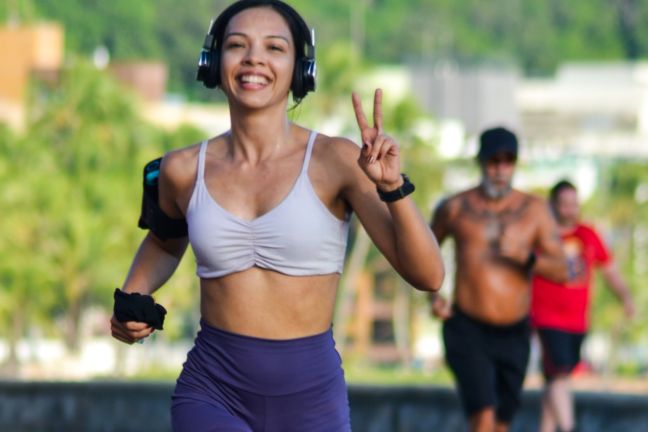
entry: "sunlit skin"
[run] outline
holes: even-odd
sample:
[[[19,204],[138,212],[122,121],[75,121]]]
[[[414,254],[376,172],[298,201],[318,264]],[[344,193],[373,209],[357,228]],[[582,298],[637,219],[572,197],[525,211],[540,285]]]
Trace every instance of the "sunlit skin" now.
[[[290,30],[282,16],[268,7],[244,9],[233,17],[227,26],[221,61],[221,86],[228,99],[232,130],[209,141],[205,161],[205,183],[212,198],[228,212],[241,219],[252,220],[274,209],[290,191],[301,169],[310,131],[290,122],[287,117],[288,99],[294,64],[295,47]],[[440,287],[444,274],[437,242],[410,196],[387,205],[378,199],[376,187],[386,191],[394,190],[402,184],[399,148],[395,140],[384,133],[382,126],[382,92],[378,89],[374,94],[373,125],[367,120],[358,95],[351,97],[363,145],[362,149],[347,139],[318,134],[307,174],[316,194],[327,209],[340,220],[349,209],[353,210],[373,241],[396,270],[411,284],[420,290],[433,291]],[[339,274],[295,277],[255,267],[243,271],[212,279],[201,279],[201,318],[212,326],[235,333],[270,339],[289,339],[322,333],[331,326]],[[187,247],[187,238],[163,241],[149,233],[140,248],[122,289],[127,292],[152,293],[170,277]],[[195,183],[199,144],[165,154],[160,173],[160,207],[172,218],[184,217]],[[149,335],[153,330],[144,323],[119,323],[112,317],[113,337],[131,344]]]
[[[478,186],[450,197],[439,206],[433,215],[431,227],[440,244],[447,238],[454,238],[456,267],[454,297],[452,301],[467,315],[484,323],[498,325],[510,325],[518,322],[528,315],[530,303],[530,273],[525,266],[531,251],[539,253],[533,272],[564,281],[567,275],[565,260],[556,225],[544,200],[511,188],[511,183],[515,169],[516,158],[507,153],[500,153],[480,163],[482,178]],[[496,419],[494,407],[487,407],[470,415],[469,422],[471,431],[503,432],[508,430],[509,425]],[[441,296],[432,294],[432,315],[444,320],[452,315],[451,303]]]
[[[515,323],[527,315],[530,301],[530,282],[529,275],[524,266],[532,249],[539,252],[534,271],[558,279],[566,277],[564,258],[556,226],[544,200],[510,188],[515,168],[515,159],[507,154],[499,154],[481,164],[482,180],[480,185],[449,198],[435,212],[431,226],[440,243],[450,236],[455,239],[455,256],[457,267],[455,278],[454,302],[468,315],[486,323],[504,325]],[[451,315],[449,304],[441,296],[437,296],[433,304],[433,314],[444,319]]]

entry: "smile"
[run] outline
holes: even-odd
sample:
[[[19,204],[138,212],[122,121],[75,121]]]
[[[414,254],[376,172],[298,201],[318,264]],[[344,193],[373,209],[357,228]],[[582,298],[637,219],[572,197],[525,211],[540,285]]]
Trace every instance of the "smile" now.
[[[239,81],[244,84],[256,84],[265,85],[269,83],[269,80],[265,77],[260,75],[252,74],[246,74],[239,77]]]

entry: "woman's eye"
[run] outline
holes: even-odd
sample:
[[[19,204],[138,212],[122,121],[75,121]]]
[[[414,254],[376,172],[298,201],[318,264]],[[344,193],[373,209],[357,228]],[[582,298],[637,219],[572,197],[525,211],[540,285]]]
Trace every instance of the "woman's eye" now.
[[[271,45],[270,48],[270,50],[275,51],[282,52],[284,51],[283,47],[276,45]]]

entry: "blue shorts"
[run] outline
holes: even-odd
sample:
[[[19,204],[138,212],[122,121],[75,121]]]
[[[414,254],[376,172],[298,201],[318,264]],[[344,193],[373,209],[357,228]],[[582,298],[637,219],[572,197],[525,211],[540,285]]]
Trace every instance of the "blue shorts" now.
[[[201,328],[179,376],[172,399],[171,417],[173,432],[236,432],[288,432],[295,431],[324,432],[351,431],[347,389],[339,355],[336,351],[331,329],[321,334],[289,340],[269,340],[235,334],[218,329],[201,321]]]
[[[543,373],[547,382],[558,376],[570,374],[575,367],[581,361],[581,347],[586,333],[575,333],[554,329],[542,328],[538,328],[537,331],[542,347],[542,353]]]
[[[453,315],[445,321],[443,328],[446,360],[455,377],[460,398],[466,415],[470,416],[485,408],[494,408],[498,421],[509,423],[520,404],[521,394],[530,352],[530,326],[528,317],[512,325],[498,326],[484,323],[466,315],[455,305],[453,309]]]

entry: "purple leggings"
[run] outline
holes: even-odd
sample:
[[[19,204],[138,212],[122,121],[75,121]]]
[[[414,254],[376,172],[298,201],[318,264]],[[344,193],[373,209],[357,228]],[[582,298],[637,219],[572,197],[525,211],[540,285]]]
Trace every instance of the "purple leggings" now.
[[[287,340],[269,340],[230,333],[213,327],[201,320],[201,328],[179,376],[172,399],[172,426],[174,432],[280,432],[335,432],[350,431],[350,422],[347,389],[339,355],[336,351],[331,329],[319,335]]]

